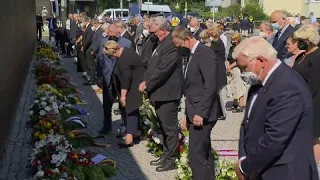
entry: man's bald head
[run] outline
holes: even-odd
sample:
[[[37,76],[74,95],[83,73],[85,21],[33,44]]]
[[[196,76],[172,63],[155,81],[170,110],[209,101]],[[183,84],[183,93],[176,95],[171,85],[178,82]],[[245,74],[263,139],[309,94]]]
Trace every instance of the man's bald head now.
[[[189,23],[191,27],[198,27],[199,26],[199,22],[197,18],[195,17],[193,17],[191,18]]]
[[[118,27],[114,24],[110,24],[112,25],[109,25],[108,30],[108,35],[110,36],[114,36],[119,37],[120,36],[120,32]]]
[[[282,10],[276,10],[271,14],[270,19],[272,23],[278,23],[278,24],[280,28],[281,29],[285,27],[285,26],[289,24],[289,21],[287,19],[287,14]]]

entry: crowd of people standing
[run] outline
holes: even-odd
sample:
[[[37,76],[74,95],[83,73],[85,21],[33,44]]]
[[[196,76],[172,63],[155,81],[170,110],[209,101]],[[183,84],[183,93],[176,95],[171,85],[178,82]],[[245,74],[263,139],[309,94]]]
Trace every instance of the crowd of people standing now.
[[[117,135],[124,138],[124,142],[119,143],[119,148],[129,148],[139,141],[139,127],[140,121],[139,108],[142,103],[142,93],[148,97],[155,109],[164,137],[163,154],[159,159],[149,162],[160,172],[176,169],[175,162],[178,156],[179,130],[178,114],[181,98],[185,95],[185,116],[180,125],[190,131],[189,148],[189,158],[194,180],[215,179],[210,137],[211,131],[217,122],[226,118],[225,109],[235,113],[244,112],[244,119],[240,129],[239,160],[235,165],[235,170],[239,179],[264,179],[269,180],[300,179],[317,180],[318,176],[316,165],[320,161],[319,126],[319,83],[316,79],[318,75],[320,50],[318,46],[320,40],[318,29],[311,25],[304,25],[296,29],[290,25],[284,12],[277,10],[271,14],[270,21],[261,24],[259,36],[241,39],[248,34],[233,33],[231,37],[231,46],[228,50],[228,41],[223,24],[207,21],[202,25],[197,17],[188,17],[188,23],[173,26],[165,16],[136,16],[129,24],[120,20],[112,21],[106,16],[102,19],[92,18],[77,14],[69,15],[70,23],[70,30],[59,31],[62,38],[56,37],[62,49],[67,42],[67,57],[76,56],[78,71],[83,72],[84,84],[89,86],[97,84],[99,88],[96,92],[103,94],[104,126],[100,132],[107,135],[112,129],[112,105],[119,102],[122,123],[126,128],[124,135]],[[232,105],[226,109],[221,93],[224,88],[234,101]]]

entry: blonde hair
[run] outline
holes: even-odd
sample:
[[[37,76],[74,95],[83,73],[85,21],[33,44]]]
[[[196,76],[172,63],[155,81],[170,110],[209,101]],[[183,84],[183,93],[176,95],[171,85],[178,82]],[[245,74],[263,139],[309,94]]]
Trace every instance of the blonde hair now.
[[[232,34],[231,41],[235,41],[239,43],[240,41],[241,43],[241,35],[237,32]]]
[[[220,32],[221,34],[224,30],[225,29],[223,25],[219,24],[218,25],[217,23],[216,28],[222,32]]]
[[[110,40],[111,41],[107,41],[104,45],[104,49],[105,47],[104,52],[106,54],[112,56],[114,55],[115,51],[116,50],[120,48],[120,46],[116,41]]]
[[[199,38],[203,40],[208,40],[209,38],[208,34],[208,30],[207,29],[203,29],[205,30],[201,31],[200,35],[199,33]]]
[[[270,61],[275,60],[277,60],[277,51],[264,39],[258,36],[253,36],[255,37],[251,37],[244,40],[237,46],[236,47],[232,55],[235,60],[240,54],[241,54],[246,57],[246,59],[250,61],[257,57],[261,56]]]
[[[209,29],[208,30],[208,36],[211,37],[216,40],[220,37],[221,33],[221,31],[217,28],[211,28]]]
[[[305,25],[301,27],[301,28],[294,32],[294,35],[293,35],[295,39],[307,41],[316,46],[320,41],[320,37],[317,30],[311,25]]]

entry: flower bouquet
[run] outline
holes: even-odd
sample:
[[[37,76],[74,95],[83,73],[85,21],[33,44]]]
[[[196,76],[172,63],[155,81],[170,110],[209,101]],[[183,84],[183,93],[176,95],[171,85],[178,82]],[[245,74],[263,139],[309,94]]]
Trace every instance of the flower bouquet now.
[[[157,116],[154,108],[151,104],[149,100],[150,99],[147,99],[145,94],[143,94],[142,97],[143,103],[141,107],[139,108],[141,120],[141,136],[145,138],[148,136],[148,131],[149,133],[150,129],[153,129],[153,131],[157,131],[161,128],[158,127],[160,127],[157,121]]]
[[[55,118],[52,117],[48,118],[48,116],[46,117],[42,117],[42,119],[38,121],[38,123],[34,125],[34,139],[37,140],[42,140],[46,139],[47,136],[51,134],[63,134],[64,132],[63,126],[62,125],[60,121]]]
[[[53,61],[57,61],[59,60],[57,55],[56,52],[54,52],[51,48],[47,47],[41,47],[43,48],[39,48],[37,54],[36,53],[37,59],[46,58],[48,58],[52,60]]]
[[[148,132],[148,142],[146,146],[149,148],[148,151],[149,152],[153,154],[157,157],[160,157],[162,155],[163,151],[163,138],[162,134],[159,134],[158,132],[151,129]]]
[[[67,138],[68,138],[73,147],[77,148],[81,148],[89,146],[93,146],[93,145],[101,147],[106,147],[110,145],[105,144],[101,144],[95,141],[95,140],[100,138],[104,138],[104,136],[90,136],[89,134],[82,132],[78,130],[73,130],[75,131],[72,131],[67,134]]]
[[[181,134],[181,137],[179,142],[180,158],[176,160],[177,168],[178,166],[176,177],[176,179],[183,180],[191,180],[192,178],[192,172],[189,163],[188,155],[189,153],[188,147],[189,143],[189,132],[185,130],[182,130],[180,134]],[[233,163],[231,163],[225,160],[220,160],[219,158],[219,154],[213,148],[212,150],[212,155],[214,163],[216,179],[219,180],[236,180],[236,176],[235,172],[233,168]]]

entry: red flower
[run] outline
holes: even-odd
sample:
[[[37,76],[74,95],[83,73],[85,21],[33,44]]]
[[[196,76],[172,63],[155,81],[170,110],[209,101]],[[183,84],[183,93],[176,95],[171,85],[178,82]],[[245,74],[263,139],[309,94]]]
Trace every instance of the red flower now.
[[[50,170],[46,169],[44,172],[45,176],[53,176],[55,174]]]
[[[32,162],[32,167],[37,167],[38,165],[37,161],[35,160],[33,161]]]
[[[183,151],[184,151],[182,146],[179,146],[179,150],[181,154]]]

